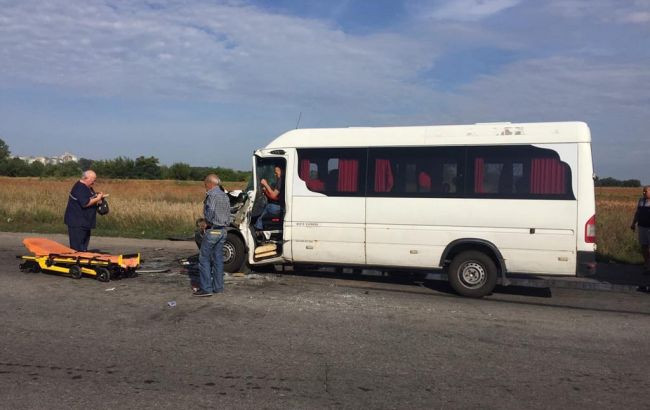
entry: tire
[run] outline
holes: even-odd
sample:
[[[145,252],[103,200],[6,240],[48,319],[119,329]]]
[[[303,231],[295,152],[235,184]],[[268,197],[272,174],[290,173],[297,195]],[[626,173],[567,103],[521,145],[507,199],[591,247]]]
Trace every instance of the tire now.
[[[126,277],[126,270],[123,269],[116,265],[114,265],[109,269],[108,269],[110,273],[110,280],[122,279]]]
[[[25,273],[38,273],[41,271],[40,267],[37,262],[28,260],[23,263],[19,265],[20,270]]]
[[[228,232],[223,248],[224,258],[224,272],[231,273],[239,272],[245,260],[246,252],[245,246],[241,238],[236,234],[232,232]]]
[[[497,275],[497,269],[493,260],[483,252],[477,251],[465,251],[455,256],[448,268],[448,275],[450,284],[455,291],[463,296],[476,298],[480,298],[491,293],[496,285]]]
[[[97,268],[96,273],[97,271],[96,279],[102,282],[109,282],[110,280],[110,272],[108,269],[101,267],[103,268]]]
[[[74,265],[69,268],[69,272],[72,278],[77,279],[81,279],[82,275],[82,271],[80,266],[76,265]]]

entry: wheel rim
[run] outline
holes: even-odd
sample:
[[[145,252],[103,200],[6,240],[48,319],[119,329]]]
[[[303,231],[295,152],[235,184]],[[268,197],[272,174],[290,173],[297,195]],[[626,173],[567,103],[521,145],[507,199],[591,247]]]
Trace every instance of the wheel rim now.
[[[485,267],[479,263],[472,261],[468,261],[461,265],[459,269],[459,277],[463,285],[467,287],[472,289],[481,287],[485,283],[487,279],[487,273]]]
[[[229,263],[234,259],[236,252],[234,245],[229,241],[224,242],[223,253],[223,260],[224,264],[228,264]]]

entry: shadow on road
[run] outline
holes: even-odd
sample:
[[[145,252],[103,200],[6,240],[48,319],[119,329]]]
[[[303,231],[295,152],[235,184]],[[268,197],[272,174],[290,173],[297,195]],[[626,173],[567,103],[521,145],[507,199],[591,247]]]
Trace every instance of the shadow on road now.
[[[425,280],[426,273],[405,272],[388,274],[377,271],[371,274],[362,274],[355,270],[350,273],[343,272],[341,269],[329,268],[300,269],[296,271],[278,271],[280,274],[299,277],[317,277],[345,281],[336,285],[369,291],[378,290],[397,293],[426,294],[425,288],[439,293],[435,296],[460,298],[446,281]],[[630,309],[623,309],[601,306],[582,306],[553,300],[553,290],[549,287],[544,288],[517,286],[497,286],[492,295],[484,299],[484,303],[502,303],[557,308],[561,308],[584,311],[630,314],[650,316],[650,310],[646,311]],[[397,288],[385,287],[380,284],[404,285]],[[508,298],[512,296],[531,298],[530,300]],[[587,292],[605,292],[593,290]],[[538,301],[541,297],[545,301]]]
[[[458,296],[447,281],[425,279],[427,273],[415,272],[399,272],[383,273],[379,271],[369,270],[362,270],[369,273],[359,273],[360,270],[354,269],[350,269],[351,273],[345,273],[343,269],[329,268],[300,268],[299,270],[289,271],[282,271],[281,273],[296,276],[305,276],[354,281],[358,282],[392,284],[411,286],[416,286],[419,288],[425,288],[449,295]],[[494,293],[547,298],[552,296],[550,288],[537,288],[517,286],[496,286]],[[416,290],[410,291],[406,289],[386,289],[386,290],[402,292],[412,292],[423,293]]]

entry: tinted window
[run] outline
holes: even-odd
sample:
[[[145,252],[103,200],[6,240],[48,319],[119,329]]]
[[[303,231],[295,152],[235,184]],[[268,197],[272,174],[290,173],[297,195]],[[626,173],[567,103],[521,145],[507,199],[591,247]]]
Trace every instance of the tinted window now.
[[[479,197],[512,198],[567,199],[575,199],[571,185],[571,169],[566,163],[561,161],[558,154],[552,150],[528,146],[508,146],[468,147],[468,179],[472,179],[468,186],[468,196]]]
[[[575,199],[571,184],[571,170],[567,163],[561,161],[556,151],[528,145],[507,146],[407,147],[320,149],[298,149],[299,163],[299,176],[311,191],[333,196],[416,197],[450,197],[536,199]]]
[[[369,148],[369,159],[368,196],[411,197],[457,197],[463,194],[464,147],[400,147],[398,148]]]
[[[365,190],[366,154],[368,149],[362,148],[343,148],[339,149],[298,149],[299,167],[299,178],[304,181],[310,191],[322,193],[331,196],[365,196]]]

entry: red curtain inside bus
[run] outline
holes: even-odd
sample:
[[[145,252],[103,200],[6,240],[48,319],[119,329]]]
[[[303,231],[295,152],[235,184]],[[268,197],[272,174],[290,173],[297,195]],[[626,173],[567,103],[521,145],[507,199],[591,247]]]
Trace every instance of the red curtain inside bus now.
[[[474,171],[474,193],[483,193],[484,166],[484,162],[483,158],[475,158]]]
[[[355,159],[339,159],[338,168],[339,172],[338,179],[337,190],[340,192],[358,192],[359,161]]]
[[[419,191],[422,192],[430,192],[431,190],[431,183],[432,185],[431,177],[426,172],[422,171],[421,171],[418,176],[418,183]]]
[[[566,187],[566,176],[564,163],[555,158],[536,158],[531,160],[531,175],[530,192],[533,194],[564,194]]]
[[[375,159],[375,171],[374,188],[374,192],[389,192],[392,190],[394,182],[390,161],[385,159]]]
[[[307,159],[303,159],[300,161],[299,174],[299,178],[305,181],[306,185],[309,190],[314,191],[320,192],[324,191],[324,182],[318,179],[312,179],[310,173],[310,161]]]
[[[302,159],[300,162],[299,172],[299,176],[303,181],[307,181],[310,177],[310,161],[307,159]]]

